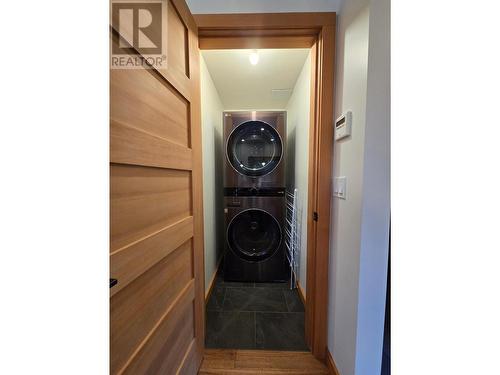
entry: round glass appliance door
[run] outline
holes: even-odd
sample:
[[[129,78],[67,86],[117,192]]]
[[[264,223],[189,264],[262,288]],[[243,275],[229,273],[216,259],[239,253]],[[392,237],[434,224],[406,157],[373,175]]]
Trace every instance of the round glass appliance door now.
[[[251,176],[262,176],[271,172],[276,168],[280,161],[282,156],[282,143],[279,135],[275,129],[268,124],[261,121],[248,121],[235,128],[228,139],[227,148],[227,155],[228,159],[235,170],[244,175]]]
[[[278,249],[281,243],[281,229],[276,219],[271,215],[265,211],[258,209],[248,209],[236,215],[229,224],[227,231],[228,242],[231,249],[236,255],[243,259],[250,261],[260,261],[271,257]]]

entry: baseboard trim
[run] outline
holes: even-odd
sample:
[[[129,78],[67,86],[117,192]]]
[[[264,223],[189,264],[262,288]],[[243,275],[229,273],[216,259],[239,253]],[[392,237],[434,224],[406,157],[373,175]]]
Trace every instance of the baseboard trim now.
[[[326,352],[326,363],[329,371],[331,375],[340,375],[340,373],[330,352],[327,347]]]
[[[297,288],[299,296],[302,301],[303,305],[306,306],[306,296],[299,282],[297,280]]]
[[[215,284],[215,282],[217,275],[218,274],[222,259],[223,259],[223,254],[219,259],[214,273],[209,283],[209,287],[205,292],[205,303],[209,301],[208,300],[211,294],[213,288]]]

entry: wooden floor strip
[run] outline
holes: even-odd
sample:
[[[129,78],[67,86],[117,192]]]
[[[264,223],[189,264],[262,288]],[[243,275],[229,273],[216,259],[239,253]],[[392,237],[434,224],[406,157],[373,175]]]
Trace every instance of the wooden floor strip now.
[[[310,352],[251,350],[215,349],[206,349],[199,375],[209,375],[218,374],[222,375],[239,374],[244,374],[279,375],[283,374],[302,375],[324,375],[329,374],[327,367],[322,363],[312,356]]]

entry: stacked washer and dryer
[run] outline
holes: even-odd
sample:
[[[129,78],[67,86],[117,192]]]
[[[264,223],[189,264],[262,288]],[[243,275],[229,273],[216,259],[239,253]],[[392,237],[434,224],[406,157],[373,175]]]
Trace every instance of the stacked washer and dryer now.
[[[285,166],[286,112],[254,112],[224,112],[224,143],[225,147],[224,186],[224,206],[226,233],[226,248],[223,267],[225,280],[230,281],[263,282],[285,281],[288,274],[284,241],[284,225],[286,205],[285,190]]]

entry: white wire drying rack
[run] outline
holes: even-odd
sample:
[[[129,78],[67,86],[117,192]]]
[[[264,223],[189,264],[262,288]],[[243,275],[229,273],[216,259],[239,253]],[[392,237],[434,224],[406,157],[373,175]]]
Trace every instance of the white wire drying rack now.
[[[286,253],[290,268],[290,289],[293,289],[297,287],[297,277],[299,270],[300,249],[298,235],[298,210],[297,206],[298,190],[294,189],[293,193],[286,191],[286,204],[285,227],[285,237]]]

